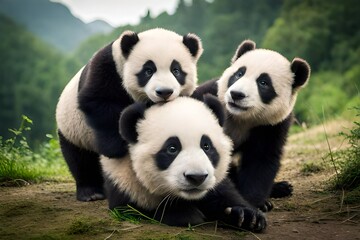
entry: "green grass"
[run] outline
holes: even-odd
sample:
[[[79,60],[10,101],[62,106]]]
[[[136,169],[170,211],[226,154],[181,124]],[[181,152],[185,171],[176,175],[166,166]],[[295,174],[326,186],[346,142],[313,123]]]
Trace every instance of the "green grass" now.
[[[118,207],[113,210],[110,211],[110,215],[115,219],[119,221],[127,221],[135,224],[139,224],[142,221],[146,221],[150,223],[160,224],[160,222],[140,212],[140,211],[129,205],[126,206]]]
[[[312,162],[307,162],[309,163],[304,163],[301,168],[300,171],[303,175],[307,176],[316,173],[318,173],[324,170],[324,167],[320,164]]]
[[[58,180],[70,177],[65,163],[62,157],[58,141],[48,134],[47,136],[49,140],[41,145],[38,151],[34,151],[30,148],[25,136],[27,131],[30,131],[32,122],[28,117],[22,115],[22,120],[18,129],[12,129],[8,130],[14,135],[5,141],[0,135],[0,185],[22,185],[31,182],[37,182],[45,180]]]
[[[355,124],[354,128],[350,130],[350,133],[341,133],[348,141],[350,145],[348,149],[339,153],[336,157],[341,160],[337,163],[338,167],[334,164],[334,166],[336,173],[335,177],[331,181],[330,188],[334,190],[338,190],[347,191],[344,201],[347,197],[350,202],[352,202],[355,200],[360,200],[360,122],[356,121],[353,123]],[[360,108],[356,108],[358,113],[356,117],[360,117]],[[331,154],[330,153],[331,160],[334,161]]]

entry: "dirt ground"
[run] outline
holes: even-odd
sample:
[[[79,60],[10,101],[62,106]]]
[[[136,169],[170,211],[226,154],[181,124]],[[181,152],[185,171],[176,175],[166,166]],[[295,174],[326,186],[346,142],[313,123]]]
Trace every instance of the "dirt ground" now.
[[[328,179],[334,175],[334,168],[328,167],[318,173],[304,174],[300,171],[305,164],[310,162],[328,165],[324,159],[329,150],[325,136],[326,132],[332,152],[346,147],[346,143],[337,134],[350,126],[350,122],[336,121],[318,127],[290,136],[287,146],[278,180],[290,180],[294,187],[294,194],[289,198],[272,200],[275,206],[274,210],[267,214],[269,226],[265,232],[257,234],[218,227],[214,222],[201,226],[185,228],[171,227],[146,223],[134,224],[127,222],[120,222],[113,220],[108,211],[106,200],[86,203],[75,201],[75,187],[73,181],[63,182],[48,182],[17,187],[0,187],[0,239],[143,239],[281,239],[360,239],[360,203],[350,205],[342,204],[343,193],[331,193],[325,190]]]

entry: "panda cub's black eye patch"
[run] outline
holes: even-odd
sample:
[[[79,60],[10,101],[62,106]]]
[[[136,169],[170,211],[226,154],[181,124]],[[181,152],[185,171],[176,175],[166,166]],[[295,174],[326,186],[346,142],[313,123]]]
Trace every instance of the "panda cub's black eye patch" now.
[[[175,159],[180,152],[182,148],[181,142],[180,142],[179,138],[174,136],[167,139],[164,143],[161,149],[156,153],[155,158],[156,163],[157,167],[161,170],[166,170],[171,164]]]
[[[173,60],[170,67],[170,70],[181,86],[185,84],[185,79],[187,74],[183,71],[181,65],[178,61],[174,60]]]
[[[155,63],[151,60],[146,61],[142,67],[141,71],[136,74],[139,86],[142,87],[146,86],[146,85],[153,75],[157,70]]]
[[[274,88],[272,83],[272,79],[270,77],[267,73],[262,73],[256,80],[260,97],[263,103],[268,104],[270,104],[273,99],[277,96],[277,94]]]
[[[200,147],[202,148],[204,152],[208,157],[214,167],[215,169],[219,161],[219,155],[211,140],[207,135],[203,135],[200,141]]]
[[[244,66],[240,67],[229,79],[228,84],[228,88],[232,85],[238,80],[245,75],[246,71],[246,67]]]

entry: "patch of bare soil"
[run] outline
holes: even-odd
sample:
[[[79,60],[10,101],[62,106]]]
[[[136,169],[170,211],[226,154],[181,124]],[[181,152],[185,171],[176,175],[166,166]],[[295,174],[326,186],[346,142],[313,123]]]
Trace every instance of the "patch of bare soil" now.
[[[274,199],[275,210],[267,214],[269,226],[264,233],[256,234],[221,228],[214,223],[209,223],[202,226],[185,228],[171,227],[146,223],[136,224],[114,221],[109,214],[106,201],[100,201],[84,203],[75,200],[75,187],[73,182],[48,182],[20,187],[0,187],[0,239],[265,239],[360,239],[360,203],[348,205],[342,203],[342,193],[333,193],[326,191],[326,183],[334,174],[334,170],[330,167],[326,168],[320,172],[304,175],[301,170],[305,163],[312,162],[321,164],[325,155],[330,151],[325,137],[326,133],[332,152],[347,146],[337,134],[350,126],[349,122],[336,121],[304,132],[292,135],[289,139],[278,180],[290,180],[294,187],[294,193],[292,197],[285,199]]]

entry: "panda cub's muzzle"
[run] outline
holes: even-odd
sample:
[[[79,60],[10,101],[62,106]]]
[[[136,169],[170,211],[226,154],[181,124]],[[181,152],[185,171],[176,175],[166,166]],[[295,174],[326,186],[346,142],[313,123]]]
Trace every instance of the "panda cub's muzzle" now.
[[[169,88],[156,88],[155,90],[156,96],[157,96],[165,101],[167,101],[171,96],[174,92],[174,90]]]
[[[246,111],[251,107],[245,106],[246,104],[244,103],[247,97],[243,92],[239,91],[232,90],[227,94],[226,101],[226,106],[229,110],[230,112],[231,110],[238,111]]]

